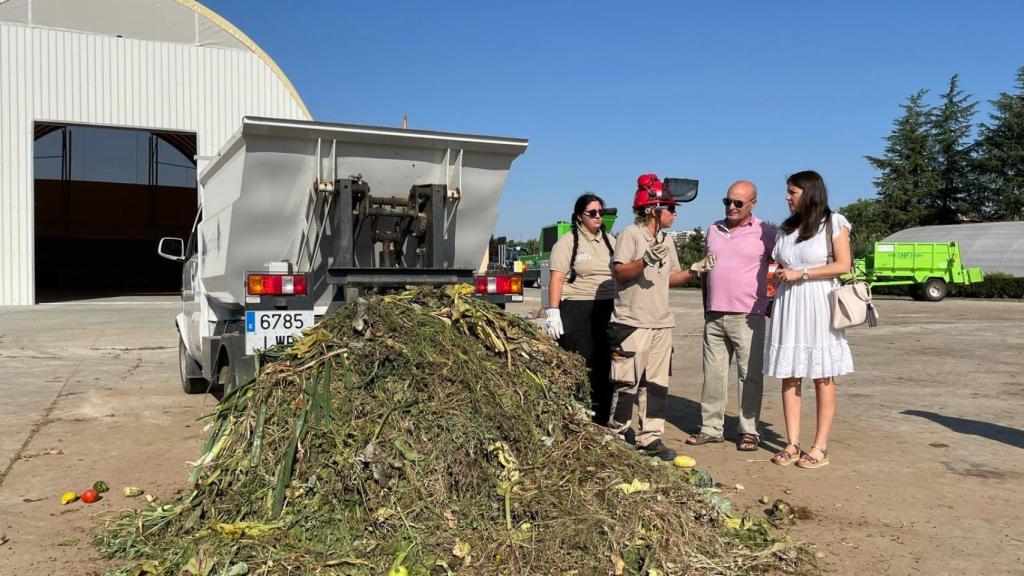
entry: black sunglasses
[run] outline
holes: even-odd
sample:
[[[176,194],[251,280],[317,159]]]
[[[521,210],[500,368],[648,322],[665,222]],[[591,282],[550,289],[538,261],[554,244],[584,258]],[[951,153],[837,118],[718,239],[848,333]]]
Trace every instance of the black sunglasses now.
[[[673,214],[677,213],[676,212],[676,205],[672,204],[660,204],[656,206],[661,209],[665,209],[669,212]]]
[[[603,209],[596,209],[592,210],[588,210],[581,213],[591,218],[595,218],[603,216],[607,212]]]
[[[756,200],[752,200],[748,202],[745,202],[741,200],[735,200],[727,198],[723,198],[722,201],[723,205],[727,207],[731,205],[735,206],[736,209],[741,209],[749,203],[752,203]]]

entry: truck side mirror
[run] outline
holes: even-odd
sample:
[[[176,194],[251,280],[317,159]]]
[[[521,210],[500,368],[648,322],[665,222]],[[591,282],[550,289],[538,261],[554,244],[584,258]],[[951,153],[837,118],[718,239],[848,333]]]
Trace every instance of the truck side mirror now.
[[[173,237],[165,237],[160,240],[158,248],[158,254],[167,259],[178,262],[184,261],[184,243],[182,239]]]

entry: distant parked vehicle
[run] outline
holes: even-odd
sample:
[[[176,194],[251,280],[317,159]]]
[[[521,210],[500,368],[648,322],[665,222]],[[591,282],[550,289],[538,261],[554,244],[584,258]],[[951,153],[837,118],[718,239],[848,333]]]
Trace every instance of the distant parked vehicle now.
[[[911,294],[915,299],[936,302],[946,298],[950,284],[966,285],[982,282],[984,278],[982,269],[978,267],[964,267],[958,243],[917,243],[877,242],[872,253],[863,259],[854,259],[854,269],[858,278],[863,278],[872,286],[911,285]]]

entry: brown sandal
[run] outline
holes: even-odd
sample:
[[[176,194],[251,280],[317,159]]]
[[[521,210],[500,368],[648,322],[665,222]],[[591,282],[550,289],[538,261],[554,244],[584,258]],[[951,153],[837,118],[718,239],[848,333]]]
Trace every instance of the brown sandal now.
[[[794,444],[787,444],[784,449],[778,452],[771,458],[771,463],[782,466],[787,466],[796,462],[800,457],[802,453],[798,445]],[[795,453],[789,451],[788,447],[793,447],[797,450]]]
[[[741,435],[737,444],[737,451],[755,451],[758,449],[759,439],[756,435],[747,433]]]
[[[798,467],[808,469],[816,469],[828,465],[830,462],[827,449],[818,445],[812,445],[812,451],[815,447],[821,452],[822,456],[821,458],[815,458],[807,452],[802,454],[796,464]]]
[[[698,434],[690,436],[685,442],[685,444],[698,446],[713,443],[720,443],[724,441],[723,436],[712,436],[702,432],[698,433]]]

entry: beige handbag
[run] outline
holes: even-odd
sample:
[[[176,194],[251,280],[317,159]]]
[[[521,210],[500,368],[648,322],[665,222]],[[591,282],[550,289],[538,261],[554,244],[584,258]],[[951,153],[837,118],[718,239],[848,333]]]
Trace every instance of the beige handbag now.
[[[857,280],[855,267],[851,271],[853,278],[848,283],[840,285],[829,294],[831,310],[831,323],[833,329],[839,330],[868,323],[870,327],[875,327],[879,316],[873,303],[870,286],[866,282]],[[832,241],[831,214],[826,224],[827,263],[835,262]]]
[[[832,328],[838,330],[860,325],[867,322],[870,327],[877,326],[878,313],[873,303],[870,286],[865,281],[857,281],[855,277],[854,280],[837,288],[830,293],[831,315]]]

